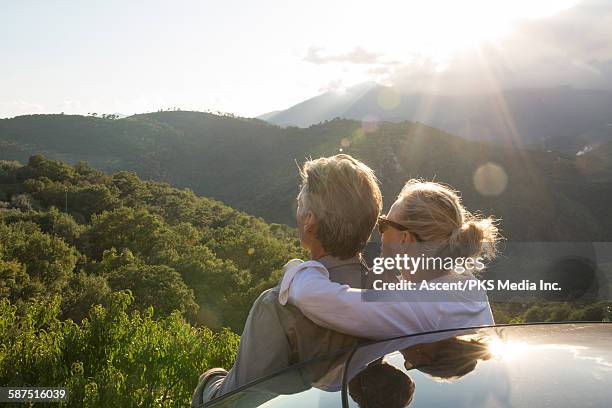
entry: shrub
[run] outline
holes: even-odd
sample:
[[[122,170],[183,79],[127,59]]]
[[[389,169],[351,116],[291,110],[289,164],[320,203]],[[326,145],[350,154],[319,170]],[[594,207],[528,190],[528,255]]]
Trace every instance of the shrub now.
[[[206,328],[196,328],[186,323],[177,312],[163,319],[154,319],[152,307],[144,313],[134,312],[128,315],[127,310],[133,299],[129,292],[116,292],[111,296],[108,309],[98,305],[91,308],[88,317],[80,323],[59,320],[59,306],[62,299],[58,296],[50,301],[34,301],[25,308],[23,315],[17,314],[17,308],[5,299],[0,300],[0,386],[60,386],[69,388],[69,400],[60,406],[79,407],[128,407],[141,406],[180,407],[188,406],[192,392],[196,385],[198,374],[212,367],[231,367],[238,344],[238,336],[228,330],[216,333]]]

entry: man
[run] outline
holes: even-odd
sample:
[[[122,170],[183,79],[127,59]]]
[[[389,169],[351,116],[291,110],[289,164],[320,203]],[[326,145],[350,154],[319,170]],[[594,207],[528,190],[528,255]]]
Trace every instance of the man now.
[[[310,259],[318,261],[325,266],[332,281],[358,288],[368,287],[368,273],[360,254],[370,237],[382,208],[382,197],[373,171],[364,164],[348,155],[342,155],[308,161],[301,170],[302,184],[297,200],[297,224],[301,243],[310,253]],[[241,339],[235,364],[229,372],[219,368],[209,370],[200,377],[200,382],[194,393],[192,406],[196,406],[227,393],[262,376],[271,374],[290,365],[357,344],[359,339],[317,326],[309,320],[293,305],[281,306],[278,300],[279,291],[277,287],[262,293],[255,302],[248,316]],[[306,388],[323,372],[335,368],[327,365],[317,373],[311,373],[310,378],[300,378]],[[289,393],[296,384],[290,384],[286,386]],[[288,264],[286,269],[300,262],[293,261]],[[268,398],[263,392],[261,396],[262,401]]]

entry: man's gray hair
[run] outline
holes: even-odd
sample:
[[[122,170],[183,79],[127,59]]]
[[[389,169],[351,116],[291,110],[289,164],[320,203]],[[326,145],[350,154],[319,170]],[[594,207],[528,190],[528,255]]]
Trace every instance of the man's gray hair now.
[[[300,172],[302,180],[302,185],[299,198],[301,217],[308,211],[312,211],[318,222],[317,237],[328,254],[343,259],[349,258],[359,254],[369,239],[382,209],[382,196],[373,170],[363,163],[347,154],[341,154],[330,157],[322,158],[306,162]]]

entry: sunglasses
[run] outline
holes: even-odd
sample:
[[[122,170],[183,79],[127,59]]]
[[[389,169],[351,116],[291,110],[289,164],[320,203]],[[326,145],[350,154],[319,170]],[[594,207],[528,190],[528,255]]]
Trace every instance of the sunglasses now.
[[[390,220],[384,215],[378,218],[378,230],[381,235],[390,227],[402,232],[410,230],[405,226]],[[423,242],[419,235],[413,232],[409,233],[414,237],[417,242]]]

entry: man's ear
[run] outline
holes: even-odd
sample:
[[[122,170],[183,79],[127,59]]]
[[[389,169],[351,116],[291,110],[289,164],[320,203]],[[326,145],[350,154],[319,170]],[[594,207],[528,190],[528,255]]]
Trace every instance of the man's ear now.
[[[304,230],[305,232],[314,233],[316,232],[317,225],[317,221],[316,216],[311,212],[313,211],[307,211],[307,212],[304,217]]]
[[[407,231],[403,231],[402,234],[401,243],[409,243],[411,244],[416,242],[416,240],[413,235],[409,232]]]

